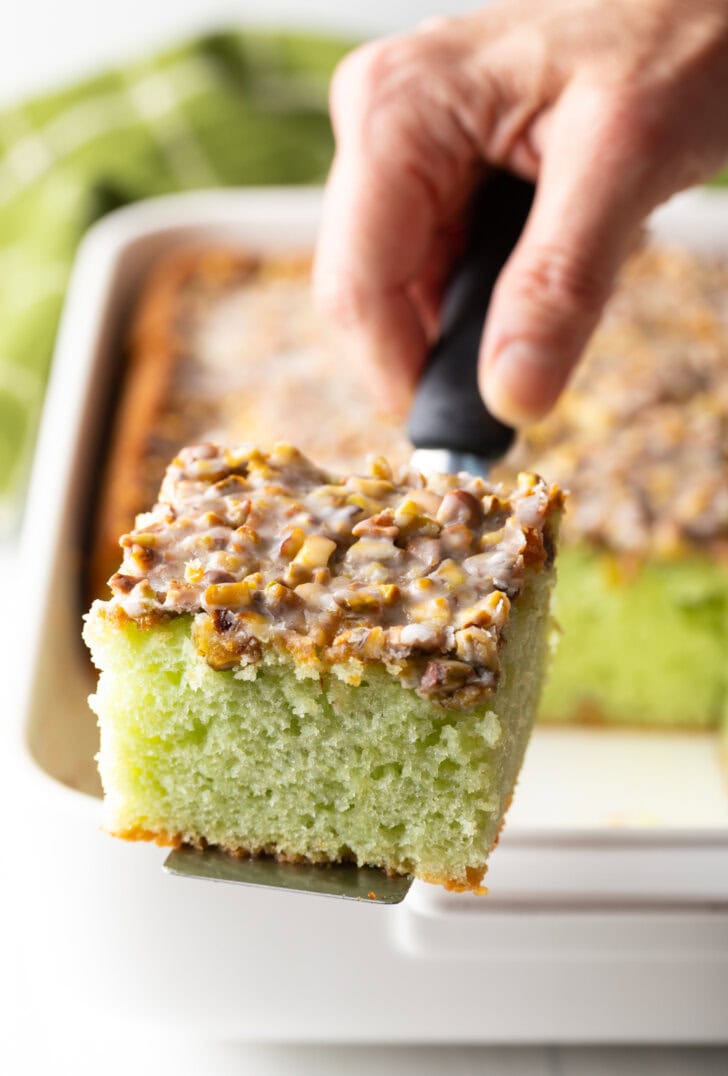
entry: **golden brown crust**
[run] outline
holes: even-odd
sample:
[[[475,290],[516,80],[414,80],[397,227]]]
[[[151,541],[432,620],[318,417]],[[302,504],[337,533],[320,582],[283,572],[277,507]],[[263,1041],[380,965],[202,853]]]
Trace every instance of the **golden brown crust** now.
[[[105,585],[117,556],[118,538],[141,508],[145,448],[169,380],[174,353],[171,343],[171,324],[170,311],[176,291],[188,268],[179,261],[172,265],[161,266],[155,275],[153,290],[139,312],[131,333],[130,352],[115,416],[96,517],[90,572],[92,594],[105,594]]]
[[[106,594],[106,582],[118,562],[118,539],[130,526],[134,518],[149,502],[161,478],[168,454],[154,453],[153,439],[169,396],[175,365],[186,345],[183,323],[180,319],[186,288],[193,279],[208,279],[219,284],[228,279],[242,277],[256,262],[247,254],[189,250],[176,252],[157,263],[145,283],[139,307],[133,319],[128,341],[128,357],[114,417],[111,437],[100,492],[90,570],[92,595]]]
[[[486,896],[489,891],[488,887],[481,884],[487,868],[466,868],[466,882],[456,881],[441,876],[429,875],[420,875],[421,879],[432,884],[442,885],[447,891],[461,893],[469,892],[477,896]]]
[[[106,582],[118,563],[118,537],[130,528],[136,515],[149,505],[154,498],[169,458],[185,443],[199,435],[200,414],[191,412],[190,401],[174,400],[173,386],[177,369],[190,348],[189,327],[191,310],[206,299],[242,284],[256,272],[270,280],[279,277],[299,277],[307,273],[308,259],[295,255],[264,261],[252,252],[219,248],[177,249],[154,265],[145,282],[126,343],[127,358],[115,409],[96,516],[90,568],[90,586],[92,597],[107,594]]]
[[[333,861],[323,852],[321,856],[284,853],[269,844],[253,848],[234,845],[209,845],[203,838],[199,841],[185,841],[181,834],[170,834],[165,831],[156,832],[138,826],[127,829],[113,831],[112,836],[129,841],[149,841],[163,847],[179,848],[185,845],[203,850],[209,847],[218,849],[235,858],[252,858],[273,859],[280,863],[321,865],[333,862],[339,863],[356,862],[352,856],[343,856]],[[468,892],[478,895],[486,895],[489,889],[481,884],[488,867],[466,867],[466,880],[452,879],[445,875],[438,875],[426,873],[417,874],[418,878],[431,884],[441,885],[448,891],[461,893]],[[411,871],[382,868],[390,876],[405,875]],[[370,894],[370,899],[374,899],[374,895]]]
[[[110,835],[122,839],[132,842],[139,841],[143,841],[152,842],[160,846],[165,847],[180,848],[184,842],[181,835],[177,834],[171,834],[165,831],[155,831],[139,826],[135,826],[127,829],[110,831]]]

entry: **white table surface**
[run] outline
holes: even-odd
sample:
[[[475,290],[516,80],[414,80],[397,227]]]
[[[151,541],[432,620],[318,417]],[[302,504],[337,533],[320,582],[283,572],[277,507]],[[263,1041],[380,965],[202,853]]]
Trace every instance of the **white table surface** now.
[[[571,1048],[305,1047],[211,1045],[194,1038],[174,1041],[127,1027],[94,1031],[65,1017],[58,1027],[53,1013],[34,1011],[32,991],[18,982],[14,957],[30,924],[22,921],[22,904],[19,918],[6,933],[0,963],[0,1070],[16,1076],[46,1072],[108,1076],[129,1072],[213,1076],[241,1073],[263,1076],[345,1073],[349,1076],[403,1074],[464,1076],[479,1073],[503,1076],[722,1076],[728,1073],[728,1050],[714,1048],[698,1049]],[[151,4],[146,0],[127,0],[122,4],[99,5],[96,0],[25,0],[0,7],[0,104],[161,44],[201,27],[235,22],[284,23],[369,33],[401,29],[428,15],[449,13],[477,5],[456,0],[372,0],[366,5],[344,5],[335,0],[266,0],[265,4],[244,0],[177,0],[173,3]],[[6,599],[17,579],[17,547],[0,545],[0,592]],[[0,683],[4,684],[11,665],[21,659],[12,648],[12,623],[0,616]],[[14,719],[12,694],[4,699],[5,719]]]

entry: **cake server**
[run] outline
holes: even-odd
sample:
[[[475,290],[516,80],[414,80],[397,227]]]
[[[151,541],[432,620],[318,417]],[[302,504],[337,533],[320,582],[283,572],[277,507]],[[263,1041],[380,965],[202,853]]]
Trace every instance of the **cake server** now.
[[[490,465],[507,452],[514,438],[514,431],[489,413],[479,393],[477,375],[479,348],[485,319],[495,284],[522,231],[533,201],[534,185],[503,171],[492,172],[477,192],[473,203],[467,245],[453,273],[443,304],[440,335],[431,352],[416,392],[409,420],[408,432],[415,449],[412,459],[412,467],[426,474],[463,471],[487,476]]]
[[[518,240],[532,205],[534,186],[507,173],[498,171],[491,173],[474,198],[467,244],[451,278],[443,304],[440,335],[430,354],[413,401],[408,429],[414,448],[412,467],[426,474],[467,472],[486,476],[492,463],[504,455],[512,443],[515,432],[489,414],[478,391],[477,372],[480,340],[493,289],[500,272]],[[168,854],[163,869],[176,876],[265,887],[393,905],[402,902],[414,879],[410,876],[389,876],[381,869],[345,864],[282,863],[271,857],[238,857],[210,847],[202,850],[183,846]]]

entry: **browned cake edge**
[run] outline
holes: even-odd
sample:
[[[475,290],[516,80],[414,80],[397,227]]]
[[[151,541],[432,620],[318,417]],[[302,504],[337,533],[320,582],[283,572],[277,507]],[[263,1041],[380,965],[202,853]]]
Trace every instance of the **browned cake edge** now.
[[[197,279],[211,286],[222,285],[242,278],[264,263],[271,275],[290,272],[292,263],[301,264],[301,256],[285,255],[267,258],[245,250],[206,246],[177,248],[155,262],[143,283],[124,346],[124,368],[116,398],[110,438],[106,453],[94,521],[88,573],[88,598],[108,595],[107,581],[116,569],[119,553],[118,538],[132,527],[135,516],[148,506],[150,485],[147,458],[157,422],[164,410],[173,380],[175,369],[187,345],[184,322],[186,288]],[[161,474],[152,476],[154,489],[161,478]]]

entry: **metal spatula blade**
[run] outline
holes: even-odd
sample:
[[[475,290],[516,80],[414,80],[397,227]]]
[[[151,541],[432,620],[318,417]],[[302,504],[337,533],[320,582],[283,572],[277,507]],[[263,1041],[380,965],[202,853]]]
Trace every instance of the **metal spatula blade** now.
[[[368,867],[359,867],[351,863],[328,864],[292,863],[279,862],[273,858],[238,857],[213,848],[201,850],[184,846],[171,852],[163,864],[165,871],[176,876],[281,889],[304,893],[391,905],[401,903],[413,882],[412,876],[390,876],[380,869]]]
[[[480,339],[493,288],[523,229],[533,198],[533,185],[497,170],[490,174],[474,199],[471,227],[465,250],[452,275],[443,304],[440,337],[432,349],[415,397],[409,421],[409,435],[415,449],[411,465],[427,475],[438,472],[487,474],[491,463],[506,453],[512,442],[514,431],[497,420],[486,410],[478,392],[477,369]],[[414,879],[408,876],[390,877],[382,870],[348,864],[317,865],[281,863],[272,858],[239,858],[211,848],[201,851],[184,847],[172,852],[163,865],[167,872],[179,876],[265,887],[395,905],[404,899]]]

